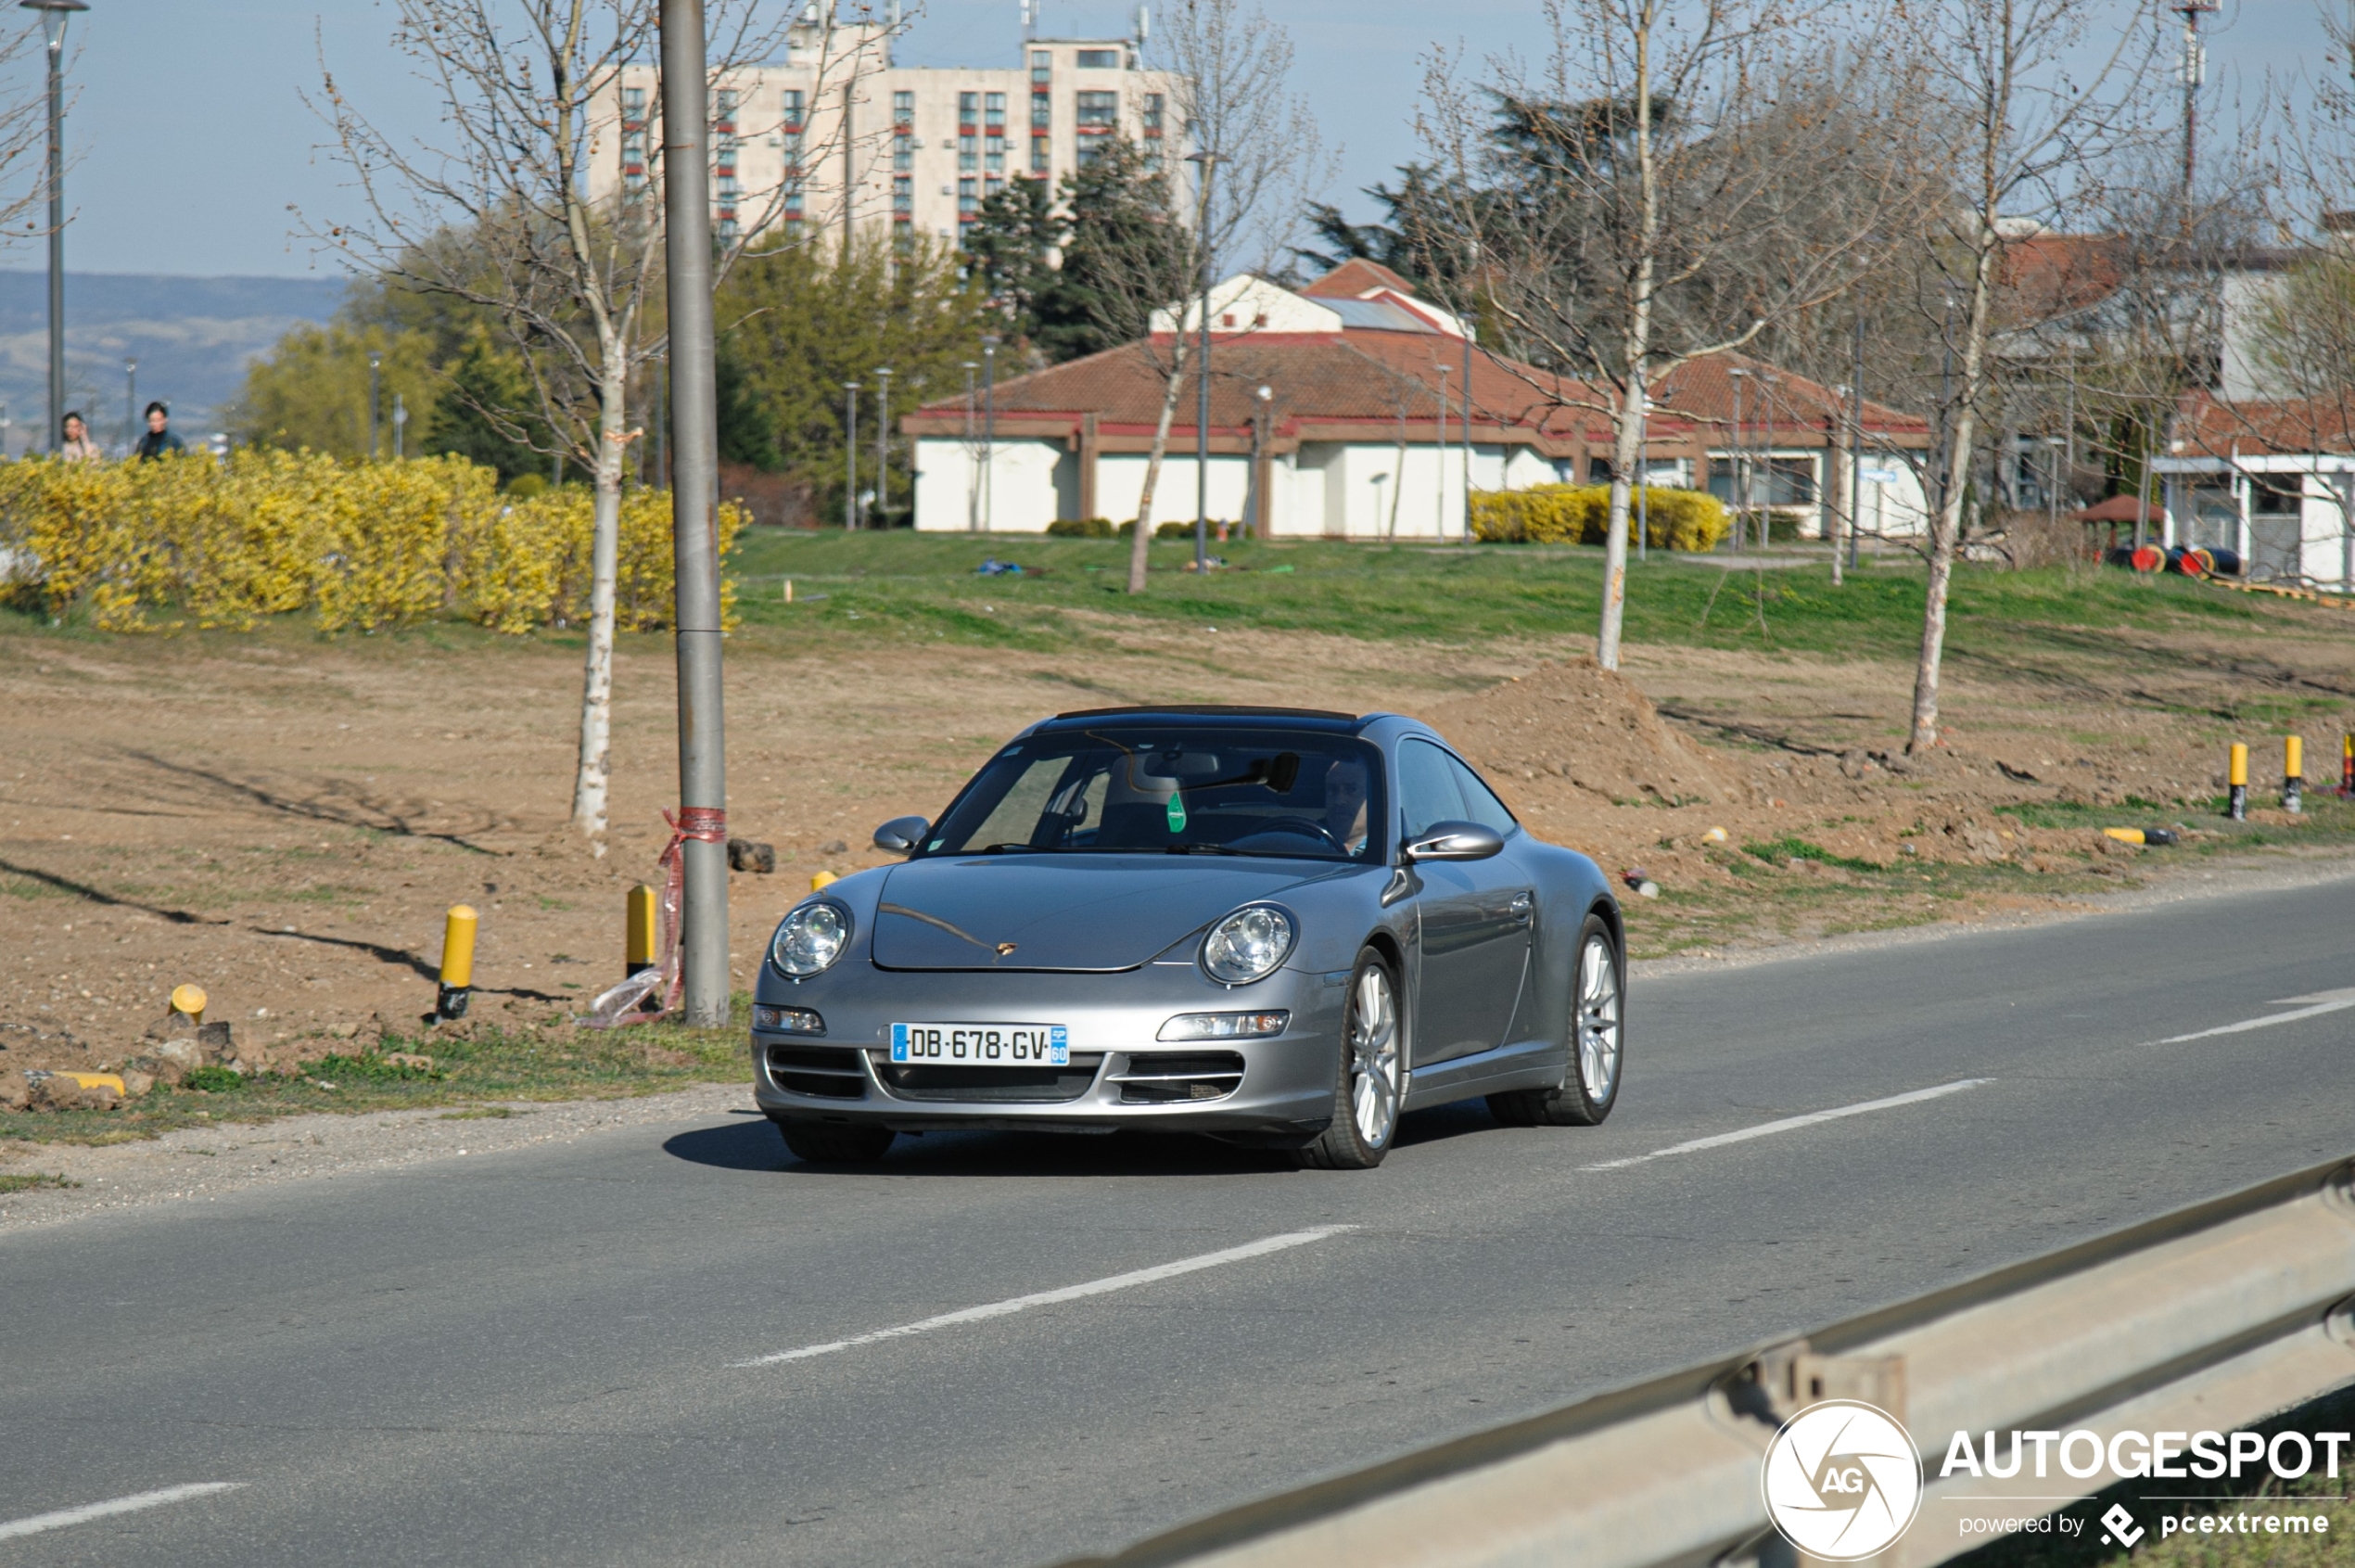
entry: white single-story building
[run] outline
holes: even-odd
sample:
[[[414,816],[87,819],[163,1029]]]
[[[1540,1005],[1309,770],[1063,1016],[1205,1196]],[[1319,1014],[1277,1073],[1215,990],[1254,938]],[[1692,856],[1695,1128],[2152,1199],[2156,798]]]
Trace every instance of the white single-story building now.
[[[1378,264],[1352,260],[1296,293],[1243,274],[1214,288],[1205,515],[1279,537],[1461,539],[1469,492],[1607,478],[1612,443],[1608,397],[1583,384],[1481,349],[1462,323]],[[1160,312],[1151,338],[1010,379],[974,399],[936,402],[902,419],[916,467],[915,527],[925,531],[1037,532],[1061,519],[1138,517],[1176,331],[1197,331],[1197,307]],[[1757,366],[1778,384],[1782,416],[1737,430],[1712,410],[1737,356],[1686,366],[1661,387],[1648,418],[1646,468],[1658,483],[1721,489],[1734,472],[1752,479],[1752,504],[1767,504],[1767,474],[1792,475],[1808,464],[1808,516],[1819,519],[1824,484],[1845,485],[1845,419],[1806,426],[1793,412],[1839,401],[1805,379]],[[1198,379],[1190,363],[1177,401],[1150,521],[1157,524],[1196,516]],[[1868,482],[1881,450],[1917,451],[1929,443],[1924,422],[1869,403],[1864,408]],[[1913,532],[1921,517],[1920,490],[1890,476],[1889,497],[1867,492],[1864,518],[1872,531]],[[1758,452],[1729,446],[1734,433],[1756,437]]]
[[[2194,391],[2180,403],[2168,452],[2151,465],[2164,501],[2163,543],[2234,549],[2252,580],[2302,581],[2355,593],[2355,435],[2349,430],[2350,409],[2332,402],[2228,402]]]

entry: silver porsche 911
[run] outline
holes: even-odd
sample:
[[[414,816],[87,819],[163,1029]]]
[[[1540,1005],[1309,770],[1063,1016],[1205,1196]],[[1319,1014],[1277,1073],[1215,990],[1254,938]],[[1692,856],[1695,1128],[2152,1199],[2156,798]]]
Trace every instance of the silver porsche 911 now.
[[[1613,1108],[1623,1073],[1624,950],[1618,903],[1591,860],[1532,837],[1474,771],[1430,728],[1403,717],[1249,708],[1156,708],[1074,712],[1035,724],[1002,747],[934,821],[906,816],[878,829],[875,843],[906,861],[843,877],[798,904],[777,927],[757,985],[752,1018],[757,1098],[797,1157],[828,1163],[877,1160],[899,1132],[948,1128],[1087,1131],[1158,1128],[1294,1150],[1311,1166],[1366,1169],[1381,1162],[1405,1111],[1483,1095],[1508,1124],[1594,1125]]]

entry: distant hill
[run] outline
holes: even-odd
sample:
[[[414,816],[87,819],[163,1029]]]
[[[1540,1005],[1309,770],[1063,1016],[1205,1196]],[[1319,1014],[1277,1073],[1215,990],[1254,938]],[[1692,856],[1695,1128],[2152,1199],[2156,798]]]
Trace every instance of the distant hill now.
[[[68,407],[84,409],[101,443],[114,449],[123,440],[126,357],[137,358],[137,402],[161,398],[172,408],[174,429],[192,443],[213,428],[212,413],[240,390],[246,366],[298,323],[326,321],[344,297],[342,278],[206,277],[69,273],[66,281]],[[45,429],[47,344],[46,274],[0,270],[0,403],[6,406],[8,453],[24,452]]]

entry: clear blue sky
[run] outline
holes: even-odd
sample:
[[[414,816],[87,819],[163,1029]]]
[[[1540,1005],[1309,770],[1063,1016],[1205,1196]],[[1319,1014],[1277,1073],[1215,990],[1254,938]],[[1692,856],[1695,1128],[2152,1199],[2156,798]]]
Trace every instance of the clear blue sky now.
[[[324,134],[298,96],[318,86],[321,49],[349,95],[392,125],[430,126],[434,104],[386,44],[391,19],[382,2],[305,0],[94,0],[73,32],[76,101],[68,134],[74,157],[69,267],[88,272],[297,274],[312,270],[312,257],[290,234],[289,203],[332,220],[352,210],[335,164],[315,147]],[[1360,217],[1368,214],[1355,192],[1414,155],[1411,121],[1426,54],[1436,42],[1479,56],[1544,46],[1537,0],[1282,0],[1269,6],[1294,36],[1299,83],[1345,160],[1334,196]],[[2256,90],[2264,72],[2319,67],[2319,32],[2309,0],[2228,0],[2211,37],[2211,80],[2223,89]],[[931,0],[899,53],[904,64],[1012,63],[1016,60],[1017,0]],[[1135,0],[1043,0],[1042,32],[1064,35],[1126,32]],[[38,246],[0,252],[0,268],[41,265]]]

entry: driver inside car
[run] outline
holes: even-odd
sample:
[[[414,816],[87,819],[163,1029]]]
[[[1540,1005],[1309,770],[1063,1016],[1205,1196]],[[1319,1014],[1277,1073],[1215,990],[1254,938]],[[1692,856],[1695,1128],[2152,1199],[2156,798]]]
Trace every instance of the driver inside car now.
[[[1367,820],[1368,782],[1366,766],[1361,760],[1344,758],[1330,762],[1325,776],[1322,825],[1353,856],[1363,849],[1368,832]]]

